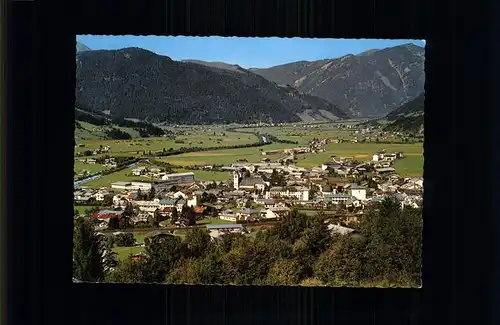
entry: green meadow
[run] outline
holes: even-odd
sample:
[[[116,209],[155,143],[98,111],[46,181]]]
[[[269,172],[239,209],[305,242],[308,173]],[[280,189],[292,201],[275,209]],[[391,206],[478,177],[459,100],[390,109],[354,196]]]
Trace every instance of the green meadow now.
[[[148,180],[148,178],[139,176],[132,175],[132,168],[126,168],[126,169],[113,173],[104,176],[96,180],[86,183],[82,184],[82,186],[87,187],[93,188],[106,187],[110,187],[112,182],[125,181],[143,181]]]
[[[184,135],[179,135],[172,139],[162,137],[148,138],[138,138],[130,140],[102,140],[98,139],[86,140],[79,140],[78,143],[86,146],[75,148],[75,152],[81,152],[86,150],[97,149],[101,146],[108,146],[112,149],[110,154],[125,153],[133,155],[145,151],[159,151],[171,149],[178,149],[182,147],[212,147],[238,145],[253,143],[259,141],[255,135],[232,132],[216,133],[216,135],[209,133],[193,133],[194,134]],[[175,141],[182,141],[182,143],[178,143]]]
[[[259,147],[242,148],[234,149],[227,149],[199,152],[194,152],[161,158],[161,160],[165,161],[174,165],[181,166],[206,165],[215,164],[221,164],[228,165],[234,163],[241,159],[245,159],[249,162],[259,162],[264,158],[268,158],[274,161],[280,155],[272,155],[266,156],[262,155],[262,151],[276,150],[280,149],[297,147],[296,145],[290,144],[281,144],[277,143]]]

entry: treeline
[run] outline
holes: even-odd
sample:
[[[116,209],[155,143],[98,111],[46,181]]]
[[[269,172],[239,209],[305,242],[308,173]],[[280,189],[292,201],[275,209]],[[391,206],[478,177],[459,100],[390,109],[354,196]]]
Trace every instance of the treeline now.
[[[423,115],[401,117],[397,119],[391,123],[386,125],[383,129],[384,131],[395,132],[418,133],[424,124],[424,115]]]
[[[78,228],[75,232],[75,261],[80,267],[75,270],[75,277],[83,280],[137,283],[171,283],[261,285],[266,284],[274,285],[339,286],[370,286],[374,285],[420,287],[421,265],[422,209],[401,208],[399,202],[391,197],[380,203],[374,203],[368,207],[360,223],[358,235],[332,235],[325,222],[328,217],[321,214],[313,218],[295,211],[274,227],[257,233],[254,239],[240,234],[231,234],[212,239],[205,229],[197,228],[188,231],[184,240],[177,236],[154,236],[146,243],[145,252],[149,258],[143,262],[134,262],[129,259],[120,262],[114,270],[93,275],[91,271],[100,268],[98,262],[90,263],[93,255],[88,253],[94,241],[82,238],[84,233]]]
[[[132,139],[131,135],[128,133],[120,130],[116,128],[111,128],[110,130],[106,130],[105,132],[108,137],[114,140],[127,140]]]
[[[77,121],[81,121],[89,123],[95,125],[100,126],[109,125],[109,121],[105,118],[96,116],[92,114],[81,111],[82,110],[75,109],[75,120]]]
[[[77,127],[82,127],[77,121],[81,121],[100,126],[115,126],[131,128],[137,131],[141,137],[158,137],[172,132],[164,130],[150,123],[133,121],[118,117],[112,117],[111,119],[93,114],[82,111],[78,109],[75,109],[75,120]],[[115,139],[129,139],[132,137],[127,133],[113,127],[111,131],[107,131],[107,135]]]
[[[154,137],[158,137],[171,132],[164,130],[149,123],[143,122],[137,122],[116,117],[115,117],[110,121],[114,124],[122,127],[126,127],[131,128],[139,132],[140,137],[148,137],[152,136]]]

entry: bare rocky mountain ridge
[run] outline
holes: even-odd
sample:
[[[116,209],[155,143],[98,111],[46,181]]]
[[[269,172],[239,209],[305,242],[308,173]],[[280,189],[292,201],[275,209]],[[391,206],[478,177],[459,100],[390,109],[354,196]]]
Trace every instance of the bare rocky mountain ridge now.
[[[239,67],[218,63],[212,65],[188,62],[175,61],[170,58],[140,48],[127,48],[119,50],[97,50],[78,52],[76,60],[76,101],[75,106],[86,111],[108,112],[111,116],[143,119],[150,122],[163,122],[193,124],[274,122],[301,122],[303,114],[313,119],[319,118],[326,119],[347,117],[344,112],[328,101],[308,94],[303,94],[291,87],[282,87],[258,75]]]
[[[353,116],[366,117],[381,117],[416,97],[423,92],[425,83],[424,60],[425,49],[414,44],[406,44],[399,46],[377,50],[369,50],[357,55],[347,55],[340,58],[314,61],[300,61],[264,69],[248,69],[251,71],[279,84],[289,84],[304,93],[313,95],[327,100]]]

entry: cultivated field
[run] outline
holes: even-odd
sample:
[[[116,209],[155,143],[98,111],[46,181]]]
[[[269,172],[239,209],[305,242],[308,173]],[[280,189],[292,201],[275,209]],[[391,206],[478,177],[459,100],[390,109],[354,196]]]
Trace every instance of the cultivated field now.
[[[272,160],[278,159],[279,155],[272,155],[266,156],[262,155],[262,151],[266,151],[273,150],[296,147],[296,145],[290,144],[281,144],[277,143],[259,147],[217,150],[202,152],[195,152],[161,158],[161,160],[165,161],[174,165],[183,166],[203,165],[214,164],[221,164],[228,165],[236,162],[240,159],[245,159],[249,162],[259,162],[264,158],[268,158]]]
[[[105,175],[98,179],[87,183],[82,184],[83,187],[97,188],[104,187],[110,187],[112,182],[125,181],[143,181],[149,179],[146,177],[132,175],[132,168],[126,168],[126,169],[113,173]]]
[[[338,123],[325,123],[305,126],[301,124],[277,127],[241,128],[235,131],[267,133],[286,140],[297,141],[299,144],[287,144],[275,143],[260,147],[215,150],[200,152],[193,152],[160,158],[160,160],[179,166],[188,166],[217,164],[229,165],[245,158],[249,162],[260,162],[264,157],[276,162],[284,154],[262,155],[262,151],[274,150],[308,145],[311,140],[328,138],[332,140],[337,139],[350,140],[356,137],[360,139],[366,137],[377,138],[381,141],[400,141],[396,137],[385,134],[369,134],[361,135],[353,129],[338,129]],[[212,147],[244,144],[257,142],[259,139],[253,134],[225,131],[223,126],[200,127],[185,126],[172,129],[183,135],[176,135],[175,140],[166,138],[138,138],[131,140],[80,140],[85,147],[78,147],[75,151],[81,151],[98,148],[102,145],[111,147],[110,155],[117,155],[140,156],[143,152],[167,150],[171,148],[176,149],[183,147]],[[331,143],[325,147],[325,152],[298,155],[296,165],[308,168],[318,166],[327,161],[332,160],[332,156],[352,157],[360,161],[371,160],[372,154],[376,151],[384,149],[390,152],[399,151],[404,153],[405,158],[394,163],[397,172],[404,176],[423,176],[423,143],[412,144],[400,143],[386,144],[373,142],[343,143]],[[146,180],[146,178],[131,175],[131,168],[105,176],[100,179],[84,184],[84,186],[95,187],[110,186],[110,183],[118,181]],[[221,181],[231,179],[231,173],[194,170],[196,179]],[[90,165],[75,160],[75,171],[86,169],[93,173],[105,169],[100,165]],[[175,172],[183,172],[187,170],[179,169]],[[175,143],[180,140],[185,143]]]
[[[97,149],[101,146],[109,146],[113,155],[118,153],[134,155],[138,152],[159,151],[171,149],[178,149],[182,147],[212,147],[238,145],[253,143],[258,141],[257,137],[253,135],[234,132],[224,132],[223,136],[221,131],[215,135],[213,133],[205,133],[192,131],[193,134],[176,136],[175,139],[170,139],[161,137],[151,138],[143,138],[128,140],[101,140],[97,139],[91,140],[81,140],[77,142],[86,146],[75,148],[75,152],[82,152],[86,150]],[[177,143],[174,141],[181,141],[184,143]]]

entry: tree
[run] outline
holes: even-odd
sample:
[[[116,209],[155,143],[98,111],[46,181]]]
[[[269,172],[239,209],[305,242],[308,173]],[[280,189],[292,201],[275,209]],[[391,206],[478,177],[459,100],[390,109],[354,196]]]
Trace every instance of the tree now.
[[[196,258],[206,255],[207,250],[210,250],[211,237],[210,236],[205,229],[195,228],[187,232],[186,236],[184,241],[189,251],[189,256]]]
[[[175,208],[173,208],[171,215],[171,223],[174,224],[176,223],[174,222],[177,222],[179,218],[177,209]]]
[[[376,281],[380,278],[406,285],[419,285],[420,281],[422,230],[422,213],[421,209],[406,208],[402,209],[398,199],[390,197],[379,203],[369,204],[360,223],[360,233],[367,241],[365,254],[368,260],[366,271],[368,279]]]
[[[136,193],[137,197],[137,200],[142,200],[143,198],[143,194],[141,189],[139,188]]]
[[[201,263],[196,259],[191,258],[185,260],[177,267],[172,270],[167,276],[166,281],[167,283],[182,284],[197,284],[201,283]]]
[[[131,217],[135,214],[133,206],[131,202],[128,202],[126,206],[125,207],[124,211],[122,215],[124,217]]]
[[[130,228],[130,226],[129,217],[125,216],[122,216],[119,220],[119,228],[122,229],[126,229]]]
[[[126,260],[119,262],[118,266],[112,271],[107,273],[106,280],[107,282],[124,283],[150,283],[159,282],[155,276],[154,270],[151,264],[142,262],[132,262],[131,258],[126,259]]]
[[[318,186],[315,184],[311,185],[311,186],[309,194],[311,199],[314,199],[319,191],[320,190]]]
[[[364,256],[364,241],[355,239],[348,235],[337,236],[337,237],[332,245],[329,249],[319,256],[313,267],[315,277],[330,285],[356,285],[365,278],[363,267],[366,263]]]
[[[302,286],[312,287],[325,286],[325,283],[322,281],[318,279],[314,278],[308,278],[301,281],[299,285]]]
[[[298,284],[300,273],[300,265],[294,260],[289,259],[287,260],[279,260],[274,263],[271,267],[267,276],[267,283],[275,285],[291,285]]]
[[[128,232],[129,233],[121,233],[114,236],[114,244],[119,247],[129,247],[134,245],[136,241],[132,233]]]
[[[113,196],[111,195],[106,195],[105,194],[104,199],[102,203],[103,206],[112,206],[113,204]]]
[[[100,237],[96,235],[93,224],[90,220],[86,220],[79,218],[76,222],[74,233],[73,260],[74,264],[74,277],[82,281],[97,282],[104,280],[103,249],[105,245]]]
[[[155,190],[156,189],[152,186],[148,194],[148,198],[149,200],[153,200],[154,199],[156,194]]]
[[[172,270],[174,266],[182,257],[182,243],[180,237],[171,235],[166,236],[155,236],[145,239],[146,248],[146,252],[150,258],[148,263],[151,265],[151,269],[153,274],[154,282],[163,282],[167,274]]]
[[[108,229],[114,230],[115,229],[119,229],[120,227],[119,222],[119,218],[115,216],[110,218],[108,224]]]
[[[149,216],[147,220],[148,220],[148,224],[152,227],[157,227],[159,223],[157,220],[158,219],[154,216]]]
[[[196,214],[194,208],[194,207],[190,206],[192,207],[188,207],[187,212],[185,216],[188,222],[188,225],[191,226],[196,224]]]

